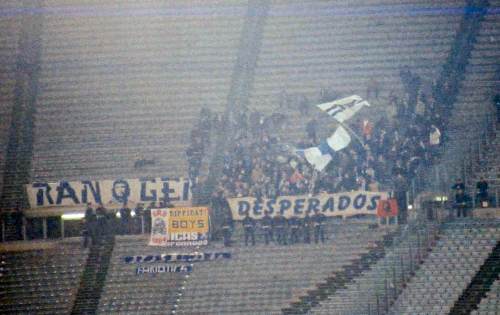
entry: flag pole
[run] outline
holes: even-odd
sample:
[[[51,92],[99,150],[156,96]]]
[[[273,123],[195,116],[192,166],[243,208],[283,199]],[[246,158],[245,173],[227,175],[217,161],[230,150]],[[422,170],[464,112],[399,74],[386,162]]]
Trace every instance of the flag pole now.
[[[336,121],[337,123],[353,135],[356,140],[358,140],[363,147],[364,149],[364,142],[360,136],[355,133],[352,129],[345,124],[337,120]]]

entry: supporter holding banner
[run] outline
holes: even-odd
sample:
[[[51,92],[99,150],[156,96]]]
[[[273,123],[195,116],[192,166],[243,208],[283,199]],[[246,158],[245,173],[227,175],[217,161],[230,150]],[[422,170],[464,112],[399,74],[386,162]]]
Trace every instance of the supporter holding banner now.
[[[188,204],[191,198],[190,183],[188,179],[175,179],[164,177],[158,178],[123,179],[107,180],[99,180],[93,181],[89,180],[79,181],[41,182],[37,182],[26,185],[26,189],[31,209],[54,207],[85,207],[87,203],[97,204],[101,204],[106,207],[110,205],[120,205],[138,203],[147,203],[164,201],[169,203],[178,204]]]
[[[150,246],[199,246],[208,244],[209,222],[209,209],[205,207],[181,207],[177,208],[151,209],[151,231]]]
[[[279,213],[286,218],[295,217],[303,218],[306,213],[312,213],[317,209],[326,216],[342,216],[343,218],[361,214],[366,214],[377,215],[377,208],[380,200],[386,200],[388,196],[387,192],[354,191],[352,192],[330,194],[321,194],[314,196],[309,196],[305,195],[299,196],[282,196],[275,199],[263,198],[258,199],[253,197],[229,198],[228,201],[232,214],[233,220],[242,220],[248,211],[250,217],[257,219],[262,219],[267,211],[271,217]]]

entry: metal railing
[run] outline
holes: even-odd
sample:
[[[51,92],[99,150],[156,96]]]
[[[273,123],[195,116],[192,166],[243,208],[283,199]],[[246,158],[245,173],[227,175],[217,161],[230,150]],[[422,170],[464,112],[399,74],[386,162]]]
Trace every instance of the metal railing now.
[[[432,192],[447,196],[450,201],[452,197],[451,187],[457,178],[461,178],[466,186],[466,190],[471,193],[475,193],[475,182],[477,169],[481,168],[481,164],[486,163],[485,154],[492,145],[495,138],[496,121],[490,104],[483,107],[486,110],[482,114],[472,115],[473,119],[469,119],[462,124],[457,126],[450,134],[448,141],[444,142],[438,153],[441,158],[437,163],[427,168],[420,168],[417,172],[416,176],[411,180],[410,193],[410,204],[421,192]],[[493,204],[498,206],[500,194],[499,187],[492,187],[490,194]],[[475,198],[473,198],[474,205],[475,207]]]
[[[387,314],[393,302],[397,300],[410,278],[412,278],[422,261],[426,257],[428,250],[436,239],[438,232],[437,225],[429,224],[425,221],[415,221],[408,224],[394,240],[392,246],[386,248],[386,256],[378,264],[382,264],[371,269],[379,269],[383,274],[378,279],[378,281],[372,281],[372,288],[370,288],[374,298],[366,304],[365,312],[369,314]]]

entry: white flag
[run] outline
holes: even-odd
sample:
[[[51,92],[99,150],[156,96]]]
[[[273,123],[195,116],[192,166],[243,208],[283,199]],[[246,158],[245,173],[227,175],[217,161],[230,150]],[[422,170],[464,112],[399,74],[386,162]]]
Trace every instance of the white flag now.
[[[347,131],[341,126],[339,126],[332,136],[331,136],[326,140],[329,147],[335,151],[339,151],[347,147],[351,140],[351,138]]]
[[[318,147],[313,147],[306,149],[303,151],[305,159],[313,166],[316,170],[321,171],[327,166],[332,159],[331,155],[329,154],[322,154]]]
[[[317,105],[317,107],[326,112],[338,121],[343,122],[349,119],[364,106],[370,106],[370,104],[357,95],[354,95],[330,102]]]

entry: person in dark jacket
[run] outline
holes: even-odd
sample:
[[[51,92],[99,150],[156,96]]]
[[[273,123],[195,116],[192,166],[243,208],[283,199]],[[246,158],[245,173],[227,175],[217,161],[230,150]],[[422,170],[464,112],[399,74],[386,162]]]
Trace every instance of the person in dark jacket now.
[[[288,225],[290,229],[290,244],[298,243],[299,239],[299,232],[300,222],[298,217],[294,216],[292,216],[288,221]]]
[[[488,189],[488,182],[483,178],[485,177],[481,177],[480,180],[481,181],[478,181],[476,185],[477,193],[477,201],[480,205],[482,207],[484,202],[486,202],[486,207],[487,205],[489,200]]]
[[[90,244],[94,244],[96,240],[96,229],[97,217],[93,209],[89,203],[88,205],[85,214],[85,219],[84,240],[84,247],[87,248],[90,242]]]
[[[131,210],[126,204],[121,208],[119,209],[120,215],[120,233],[125,235],[130,234],[131,211]]]
[[[304,242],[309,244],[311,241],[311,230],[312,224],[313,226],[312,220],[309,214],[309,212],[306,212],[305,216],[302,220],[302,229],[304,237]]]
[[[242,222],[243,228],[244,226],[245,241],[245,245],[248,246],[248,242],[250,238],[253,246],[254,244],[255,246],[255,233],[256,221],[252,218],[248,215],[248,212]]]
[[[151,232],[152,220],[151,213],[151,209],[155,208],[156,207],[154,202],[153,202],[149,204],[145,210],[144,208],[143,218],[144,216],[144,227],[145,233],[149,233]]]
[[[320,239],[323,244],[325,241],[325,237],[324,226],[326,219],[325,215],[319,212],[319,210],[315,210],[315,214],[312,216],[312,220],[314,228],[314,233],[315,243],[319,242]]]
[[[222,231],[224,242],[224,246],[228,247],[231,246],[231,240],[232,232],[234,228],[234,223],[230,215],[226,215],[222,224]]]
[[[465,185],[461,179],[459,179],[461,178],[457,179],[455,183],[452,187],[452,188],[455,192],[455,196],[462,194],[465,189]]]
[[[394,196],[397,202],[398,208],[398,220],[399,224],[407,224],[407,196],[408,186],[406,178],[399,172],[394,180]]]
[[[95,214],[96,212],[96,223],[97,221],[96,230],[96,239],[97,241],[101,239],[101,237],[107,234],[108,234],[108,218],[106,209],[104,208],[102,204],[100,204],[96,209]]]
[[[463,214],[464,218],[466,215],[466,210],[467,202],[465,192],[465,185],[461,179],[459,178],[451,188],[455,191],[455,200],[454,205],[453,205],[456,211],[457,215],[457,217],[459,217]]]
[[[265,242],[266,245],[270,244],[269,243],[273,238],[272,232],[273,222],[272,218],[270,217],[268,212],[266,211],[264,216],[261,221],[261,224],[263,231]]]
[[[278,244],[282,245],[286,245],[286,218],[281,214],[279,213],[274,217],[273,222],[274,233],[277,237],[277,240]]]
[[[470,204],[471,199],[470,198],[465,192],[464,190],[461,190],[461,192],[455,196],[455,207],[457,215],[457,218],[460,218],[462,215],[464,218],[468,216],[468,208]]]

